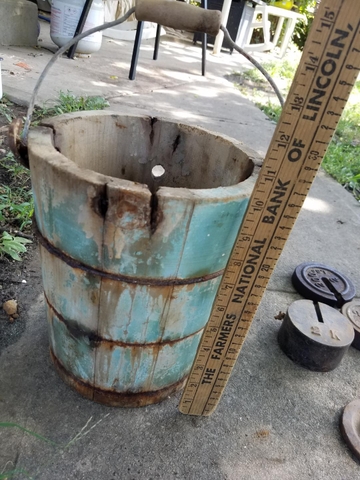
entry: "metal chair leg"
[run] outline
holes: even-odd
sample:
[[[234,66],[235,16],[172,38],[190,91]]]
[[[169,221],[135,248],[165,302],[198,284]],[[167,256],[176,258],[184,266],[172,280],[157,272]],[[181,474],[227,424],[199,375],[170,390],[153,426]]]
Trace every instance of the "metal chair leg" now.
[[[92,5],[93,0],[86,0],[83,9],[77,26],[74,34],[73,38],[79,34],[82,33],[86,20]],[[73,59],[78,43],[78,42],[69,48],[67,56],[69,59]]]
[[[130,80],[134,80],[136,75],[136,69],[138,61],[139,54],[142,35],[144,23],[143,21],[139,21],[137,25],[137,29],[135,39],[130,69],[129,74],[129,78]]]
[[[205,76],[206,74],[206,58],[207,40],[207,35],[208,34],[204,33],[202,35],[202,76]]]
[[[155,42],[154,47],[153,60],[157,60],[158,56],[159,45],[160,41],[161,25],[158,24],[157,26]]]
[[[205,76],[206,74],[206,60],[207,40],[207,35],[208,34],[204,33],[202,35],[202,76]],[[206,0],[201,0],[201,7],[205,9],[209,8],[208,7],[208,1]]]

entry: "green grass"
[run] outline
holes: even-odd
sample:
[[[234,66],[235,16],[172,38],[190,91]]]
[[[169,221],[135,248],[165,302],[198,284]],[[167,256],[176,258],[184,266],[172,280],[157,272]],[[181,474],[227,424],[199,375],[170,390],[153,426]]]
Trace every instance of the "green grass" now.
[[[0,184],[0,224],[6,224],[22,231],[26,230],[30,227],[34,210],[33,199],[32,192],[30,188],[30,182],[29,171],[19,164],[17,162],[10,151],[5,157],[0,160],[0,165],[4,171],[8,173],[10,180],[8,185]],[[0,255],[6,253],[0,243]]]
[[[268,117],[270,119],[277,123],[280,117],[282,110],[281,106],[273,103],[269,101],[266,103],[261,103],[257,100],[256,104]]]
[[[0,480],[9,480],[12,478],[16,478],[20,475],[24,476],[30,480],[36,480],[41,474],[43,469],[49,466],[54,460],[55,456],[62,455],[62,456],[77,442],[78,442],[88,435],[102,422],[111,414],[109,412],[97,421],[93,423],[93,417],[90,417],[86,423],[79,432],[74,435],[66,444],[59,444],[33,431],[13,422],[0,422],[0,428],[4,429],[9,431],[11,435],[15,435],[17,431],[19,431],[26,435],[33,437],[37,440],[42,442],[50,446],[52,450],[50,450],[51,454],[44,457],[44,462],[38,468],[36,472],[31,474],[22,468],[18,468],[11,470],[7,470],[7,465],[0,470]]]
[[[12,152],[8,152],[0,161],[0,165],[4,170],[8,172],[10,176],[14,177],[24,185],[28,182],[29,178],[29,173],[27,169],[17,162]]]
[[[0,188],[0,222],[4,222],[11,223],[21,231],[25,230],[31,223],[31,219],[34,211],[32,192],[25,188],[12,188],[3,184]]]
[[[339,122],[338,126],[332,141],[329,146],[322,164],[323,168],[339,182],[352,192],[357,199],[360,200],[360,111],[356,104],[349,103],[344,112],[342,117]],[[360,82],[357,82],[356,87],[352,93],[352,100],[356,97],[360,98],[359,91]]]
[[[262,66],[276,82],[281,91],[285,94],[288,90],[290,86],[295,73],[300,56],[299,52],[294,52],[294,60],[296,61],[291,62],[288,60],[271,61],[262,63]],[[258,69],[252,68],[240,74],[245,79],[247,79],[259,85],[268,85],[264,77]]]
[[[358,106],[360,102],[360,81],[356,81],[349,100],[345,108],[341,119],[322,163],[322,168],[344,186],[360,201],[360,110]],[[259,71],[252,69],[238,75],[244,79],[253,82],[256,88],[252,89],[241,87],[241,92],[247,96],[276,124],[281,114],[281,108],[277,99],[269,89],[267,83]],[[293,63],[288,60],[264,63],[264,67],[274,79],[285,97],[288,92],[300,58],[299,56],[295,56]]]
[[[35,111],[33,116],[34,120],[39,121],[46,117],[54,116],[73,112],[89,110],[101,110],[106,108],[110,105],[102,96],[75,96],[71,91],[64,92],[60,91],[59,96],[54,106],[39,108]]]
[[[14,117],[11,108],[11,102],[9,102],[4,96],[0,101],[0,116],[4,116],[8,123],[11,123]]]
[[[30,228],[34,211],[34,206],[31,188],[29,170],[21,166],[14,157],[15,156],[9,150],[0,161],[0,168],[6,173],[9,180],[8,182],[0,184],[0,229],[3,233],[0,237],[0,257],[5,256],[9,256],[15,260],[21,260],[19,254],[26,252],[26,244],[30,242],[20,236],[10,234],[10,229],[14,229],[26,232]],[[104,98],[97,96],[77,96],[69,91],[65,92],[60,92],[57,100],[53,106],[49,107],[37,108],[33,116],[34,120],[33,125],[37,124],[44,118],[72,112],[88,110],[101,110],[109,106],[108,102]],[[13,112],[13,104],[4,97],[0,102],[0,115],[4,117],[7,123],[11,122],[15,116]]]
[[[276,61],[264,62],[262,65],[265,70],[273,77],[276,77],[281,79],[285,79],[292,80],[293,76],[294,76],[297,65],[289,60],[282,61]],[[263,75],[256,69],[252,69],[247,72],[243,75],[249,75],[256,79],[263,81]]]

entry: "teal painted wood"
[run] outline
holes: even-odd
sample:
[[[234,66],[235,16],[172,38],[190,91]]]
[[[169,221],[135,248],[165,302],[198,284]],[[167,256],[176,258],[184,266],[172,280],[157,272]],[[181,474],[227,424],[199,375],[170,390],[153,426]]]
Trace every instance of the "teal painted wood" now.
[[[43,127],[32,130],[29,139],[30,164],[35,204],[35,216],[42,240],[41,250],[43,281],[46,299],[53,359],[61,376],[85,396],[112,405],[142,405],[159,401],[181,386],[190,369],[221,278],[221,270],[225,267],[245,211],[255,179],[252,160],[259,161],[255,154],[233,140],[193,127],[145,117],[125,117],[109,113],[84,112],[59,117],[49,122],[49,128]],[[159,179],[152,178],[153,165],[163,165],[166,174]]]
[[[56,358],[69,373],[79,381],[89,386],[99,388],[105,392],[118,392],[119,396],[146,392],[150,393],[158,391],[184,380],[184,376],[188,373],[187,359],[193,360],[202,332],[186,337],[175,343],[163,342],[159,345],[150,344],[140,347],[136,344],[121,345],[113,344],[110,349],[105,341],[97,345],[88,340],[88,336],[73,336],[64,321],[60,320],[52,308],[47,305],[47,313],[49,321],[51,349]]]
[[[42,274],[45,294],[47,302],[69,327],[87,333],[92,332],[105,341],[143,345],[148,343],[175,342],[182,338],[193,335],[204,328],[204,318],[209,316],[214,296],[219,284],[220,276],[207,281],[186,285],[154,286],[133,284],[105,278],[72,267],[41,246]]]

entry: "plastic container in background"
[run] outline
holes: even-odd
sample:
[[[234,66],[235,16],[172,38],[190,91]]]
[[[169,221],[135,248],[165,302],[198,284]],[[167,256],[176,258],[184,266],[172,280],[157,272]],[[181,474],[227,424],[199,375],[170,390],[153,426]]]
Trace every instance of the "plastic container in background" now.
[[[52,0],[51,9],[50,35],[53,42],[60,47],[64,45],[73,38],[77,26],[86,0]],[[93,2],[84,27],[83,31],[86,31],[104,23],[104,8],[102,0],[93,0]],[[100,49],[102,42],[102,32],[97,32],[79,41],[76,51],[76,53],[90,54],[96,52]]]

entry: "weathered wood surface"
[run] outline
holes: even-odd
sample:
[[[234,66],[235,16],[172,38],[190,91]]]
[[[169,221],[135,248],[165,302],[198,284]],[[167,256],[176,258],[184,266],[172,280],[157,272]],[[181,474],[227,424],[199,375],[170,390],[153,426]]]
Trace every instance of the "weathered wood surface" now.
[[[201,129],[147,117],[127,117],[105,112],[84,112],[55,118],[30,133],[29,142],[30,163],[35,203],[35,215],[42,243],[41,249],[44,288],[47,302],[52,352],[64,378],[85,395],[97,399],[96,392],[102,391],[100,401],[113,404],[142,404],[157,401],[169,393],[169,386],[179,387],[189,371],[221,277],[221,270],[225,267],[254,183],[253,163],[259,163],[257,156],[237,142]],[[159,164],[166,170],[161,178],[153,178],[152,168]]]

